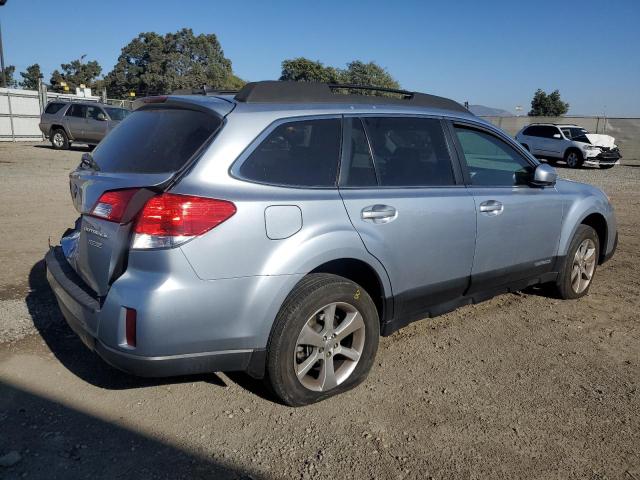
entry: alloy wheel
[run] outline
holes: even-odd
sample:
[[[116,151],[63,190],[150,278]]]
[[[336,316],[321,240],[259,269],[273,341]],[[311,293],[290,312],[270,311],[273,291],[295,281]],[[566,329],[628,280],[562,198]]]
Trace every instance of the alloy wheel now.
[[[571,286],[575,293],[579,294],[586,290],[592,279],[595,270],[597,257],[596,250],[596,245],[592,239],[588,238],[581,242],[574,256],[571,273]]]
[[[354,371],[362,355],[365,343],[365,324],[361,313],[352,305],[342,302],[333,302],[316,311],[307,321],[299,334],[294,352],[293,365],[296,376],[303,386],[310,390],[317,391],[327,391],[343,383]]]
[[[61,147],[64,145],[64,139],[61,133],[58,132],[54,134],[53,138],[53,142],[55,145],[55,146],[60,148]]]
[[[574,152],[572,152],[568,154],[567,159],[567,163],[569,167],[574,168],[578,165],[578,160],[579,162],[578,155]]]

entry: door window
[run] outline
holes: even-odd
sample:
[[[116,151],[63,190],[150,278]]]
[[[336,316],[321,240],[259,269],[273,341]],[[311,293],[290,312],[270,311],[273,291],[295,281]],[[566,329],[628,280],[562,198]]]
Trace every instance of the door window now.
[[[259,145],[240,166],[239,173],[243,178],[262,183],[291,186],[326,187],[334,187],[336,183],[338,163],[340,154],[341,130],[341,121],[337,118],[286,122],[276,127]]]
[[[346,123],[345,138],[350,140],[345,140],[344,153],[343,160],[345,164],[341,174],[341,185],[348,187],[364,187],[377,186],[377,180],[370,149],[361,120],[357,118],[347,118]]]
[[[513,148],[505,142],[483,131],[456,126],[455,131],[464,154],[464,159],[473,185],[496,186],[506,186],[525,185],[530,178],[534,168],[530,163]]]
[[[364,117],[363,121],[373,150],[376,170],[380,186],[395,187],[440,186],[454,185],[455,183],[449,151],[440,120],[435,119],[412,117]]]
[[[99,120],[98,117],[100,114],[104,115],[104,114],[103,110],[99,107],[95,106],[88,106],[87,109],[87,114],[88,118],[95,120]]]
[[[66,116],[76,117],[80,118],[84,118],[86,115],[87,110],[87,106],[85,105],[73,104],[68,110],[66,114]]]

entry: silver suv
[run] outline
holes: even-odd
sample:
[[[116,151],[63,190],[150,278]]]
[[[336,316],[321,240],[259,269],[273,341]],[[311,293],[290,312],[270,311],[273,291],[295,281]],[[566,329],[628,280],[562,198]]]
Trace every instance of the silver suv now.
[[[540,163],[510,137],[449,99],[418,93],[385,90],[383,96],[353,94],[355,87],[308,83],[262,82],[248,84],[236,95],[147,97],[70,175],[71,197],[80,217],[46,256],[49,280],[66,320],[86,345],[115,367],[143,376],[168,376],[202,372],[239,370],[267,380],[280,399],[291,406],[309,404],[354,387],[365,378],[374,360],[380,334],[388,335],[407,323],[536,284],[549,284],[561,298],[579,298],[587,293],[597,266],[613,255],[617,240],[615,215],[606,195],[592,186],[556,179],[554,168]]]
[[[585,129],[576,125],[566,124],[532,124],[523,128],[517,133],[515,139],[535,156],[553,160],[563,159],[570,168],[578,168],[582,166],[598,166],[603,169],[611,168],[617,164],[622,157],[618,148],[614,143],[614,138],[608,135],[590,133]]]
[[[42,115],[39,126],[45,137],[49,139],[54,149],[68,149],[73,142],[96,145],[102,140],[107,133],[128,115],[130,111],[125,109],[101,104],[94,102],[72,102],[54,101],[48,103]]]

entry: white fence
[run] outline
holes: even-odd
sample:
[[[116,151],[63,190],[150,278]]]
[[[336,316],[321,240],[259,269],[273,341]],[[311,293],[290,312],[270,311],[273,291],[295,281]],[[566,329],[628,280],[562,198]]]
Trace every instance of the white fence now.
[[[27,90],[0,88],[0,141],[38,141],[44,139],[39,129],[40,116],[47,102],[59,98],[68,101],[99,101],[100,97],[94,96],[88,97],[50,92],[40,92],[33,90]]]

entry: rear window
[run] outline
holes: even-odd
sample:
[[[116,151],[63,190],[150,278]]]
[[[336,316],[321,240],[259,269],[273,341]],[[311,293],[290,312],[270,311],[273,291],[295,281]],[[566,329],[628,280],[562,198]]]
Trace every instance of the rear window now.
[[[45,113],[50,114],[54,114],[56,113],[66,105],[63,103],[51,103],[45,108]]]
[[[315,120],[293,121],[278,125],[260,144],[241,165],[239,172],[243,178],[262,183],[291,186],[326,187],[335,186],[340,152],[341,124],[340,119],[313,119]]]
[[[198,111],[172,108],[154,108],[133,112],[108,134],[93,152],[93,158],[101,171],[131,173],[153,173],[174,172],[181,168],[197,150],[220,126],[221,120],[213,115]]]

